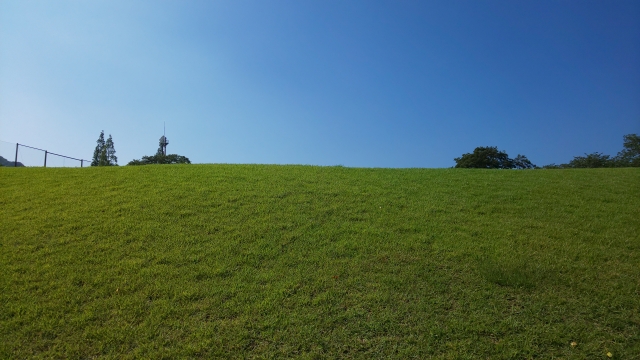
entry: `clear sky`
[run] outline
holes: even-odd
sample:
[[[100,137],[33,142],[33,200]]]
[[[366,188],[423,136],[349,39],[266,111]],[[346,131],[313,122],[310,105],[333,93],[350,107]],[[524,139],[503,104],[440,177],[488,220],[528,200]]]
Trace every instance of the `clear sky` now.
[[[404,1],[293,0],[289,1],[130,1],[48,1],[2,0],[0,4],[0,141],[27,144],[74,157],[91,158],[100,129],[113,136],[120,165],[155,152],[166,121],[168,152],[188,156],[194,163],[246,163],[340,165],[358,167],[452,167],[454,158],[479,146],[496,146],[513,157],[524,153],[534,164],[565,163],[575,156],[598,151],[614,156],[622,147],[622,135],[640,132],[640,1],[537,1],[428,0]]]

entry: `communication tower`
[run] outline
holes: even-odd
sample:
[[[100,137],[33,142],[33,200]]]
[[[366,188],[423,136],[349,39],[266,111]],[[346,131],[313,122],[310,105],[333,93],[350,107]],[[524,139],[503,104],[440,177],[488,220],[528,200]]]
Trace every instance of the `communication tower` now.
[[[163,123],[163,136],[160,138],[159,143],[160,148],[162,152],[163,156],[166,156],[166,148],[169,143],[169,142],[165,135],[166,133],[166,128]]]

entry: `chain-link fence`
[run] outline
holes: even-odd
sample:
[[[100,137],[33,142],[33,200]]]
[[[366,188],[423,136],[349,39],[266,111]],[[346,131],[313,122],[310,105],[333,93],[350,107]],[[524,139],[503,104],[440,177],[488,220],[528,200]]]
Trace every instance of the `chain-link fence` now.
[[[90,166],[90,161],[83,159],[79,159],[51,152],[47,150],[42,149],[23,144],[15,143],[10,143],[0,140],[0,161],[3,166],[11,166],[18,167],[22,166],[37,167],[79,167]]]

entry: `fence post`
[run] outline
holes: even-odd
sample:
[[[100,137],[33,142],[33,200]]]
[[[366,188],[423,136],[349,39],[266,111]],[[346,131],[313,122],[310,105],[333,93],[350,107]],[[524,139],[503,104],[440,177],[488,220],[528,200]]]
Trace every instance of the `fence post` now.
[[[17,167],[18,150],[19,143],[16,143],[16,149],[15,158],[14,167]]]
[[[45,150],[44,165],[45,169],[46,168],[47,154],[47,150]]]
[[[81,158],[81,169],[83,166],[83,161]]]

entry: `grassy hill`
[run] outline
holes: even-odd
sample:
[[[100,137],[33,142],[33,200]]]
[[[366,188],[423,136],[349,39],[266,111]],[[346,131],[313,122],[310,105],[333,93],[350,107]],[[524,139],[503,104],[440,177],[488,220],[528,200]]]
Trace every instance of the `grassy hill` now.
[[[606,358],[609,351],[614,358],[640,358],[640,169],[593,169],[524,171],[441,169],[360,169],[335,167],[238,165],[167,165],[73,169],[59,168],[0,168],[0,358],[208,358],[212,357],[303,358]]]

